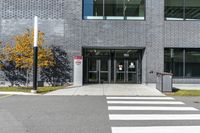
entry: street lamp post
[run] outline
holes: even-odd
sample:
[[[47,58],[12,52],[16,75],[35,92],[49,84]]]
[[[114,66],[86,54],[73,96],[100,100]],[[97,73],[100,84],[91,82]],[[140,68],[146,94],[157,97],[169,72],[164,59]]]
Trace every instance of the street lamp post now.
[[[35,16],[34,21],[34,46],[33,51],[34,49],[33,65],[33,90],[32,88],[31,93],[37,93],[37,73],[38,59],[38,18],[39,17]]]

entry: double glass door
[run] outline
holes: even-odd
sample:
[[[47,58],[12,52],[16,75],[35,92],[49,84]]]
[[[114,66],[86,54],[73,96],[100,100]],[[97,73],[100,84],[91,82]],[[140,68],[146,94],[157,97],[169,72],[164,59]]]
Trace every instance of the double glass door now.
[[[136,83],[140,82],[138,80],[139,73],[138,72],[138,60],[128,59],[116,59],[115,68],[116,75],[115,76],[115,82],[118,83]]]
[[[88,82],[91,83],[138,83],[140,82],[138,76],[139,78],[139,71],[138,64],[138,60],[128,59],[114,59],[113,61],[110,59],[103,58],[99,59],[94,58],[90,58],[89,60],[88,58]],[[112,63],[113,62],[115,63]]]
[[[90,58],[92,59],[88,59],[88,81],[91,83],[108,83],[109,81],[109,60],[107,59],[100,59]]]
[[[135,83],[140,84],[142,79],[142,49],[102,49],[84,48],[83,51],[84,60],[83,65],[84,73],[83,78],[85,83]]]

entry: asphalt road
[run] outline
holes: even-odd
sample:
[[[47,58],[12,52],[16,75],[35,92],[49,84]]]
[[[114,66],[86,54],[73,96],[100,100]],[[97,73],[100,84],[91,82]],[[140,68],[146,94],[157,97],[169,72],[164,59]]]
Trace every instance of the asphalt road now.
[[[187,106],[191,106],[199,109],[200,111],[200,96],[198,97],[199,96],[194,97],[188,96],[190,97],[184,97],[178,96],[173,98],[177,99],[175,100],[184,101],[182,102],[186,103]]]
[[[117,110],[108,110],[108,106],[106,97],[102,96],[7,96],[9,95],[3,96],[3,94],[0,98],[0,133],[111,133],[111,127],[131,127],[138,126],[136,127],[149,126],[200,126],[200,120],[193,120],[185,121],[181,120],[173,121],[168,120],[162,121],[147,121],[143,120],[137,121],[126,121],[122,120],[114,121],[109,120],[109,114],[156,114],[159,112],[159,114],[200,114],[199,111],[141,111],[137,110],[133,111],[127,110],[123,111]],[[200,110],[200,97],[175,97],[178,101],[182,101],[186,103],[186,105],[179,105],[181,106],[194,107]],[[166,105],[168,106],[177,107],[176,105]],[[158,107],[164,105],[157,105]]]

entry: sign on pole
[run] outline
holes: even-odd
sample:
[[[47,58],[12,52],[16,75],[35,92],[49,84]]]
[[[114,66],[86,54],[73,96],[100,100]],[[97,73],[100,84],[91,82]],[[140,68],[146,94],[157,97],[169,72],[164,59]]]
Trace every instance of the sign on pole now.
[[[82,86],[83,84],[83,57],[81,56],[74,56],[74,73],[73,78],[74,76],[73,81],[74,86]]]

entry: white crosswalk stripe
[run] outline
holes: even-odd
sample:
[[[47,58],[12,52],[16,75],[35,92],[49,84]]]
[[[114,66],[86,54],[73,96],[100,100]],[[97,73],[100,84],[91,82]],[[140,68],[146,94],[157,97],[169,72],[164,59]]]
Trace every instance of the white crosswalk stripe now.
[[[155,105],[153,104],[158,105],[160,104],[161,105],[173,105],[184,104],[186,104],[182,102],[170,101],[107,101],[108,104],[148,104]]]
[[[112,133],[191,133],[189,132],[194,133],[199,133],[200,131],[200,126],[161,126],[159,127],[112,127]]]
[[[112,123],[114,122],[113,126],[111,123],[111,125],[112,133],[162,133],[160,132],[167,133],[186,133],[190,132],[195,133],[199,133],[200,129],[200,122],[197,126],[197,124],[188,126],[179,124],[168,126],[161,123],[163,123],[167,121],[171,123],[171,122],[175,121],[176,123],[181,122],[189,122],[194,121],[198,123],[200,120],[200,114],[199,109],[197,109],[193,107],[187,107],[184,102],[176,101],[174,98],[170,97],[123,97],[119,96],[117,97],[106,97],[108,106],[109,115],[109,119]],[[144,124],[142,125],[141,121],[148,122],[147,126]],[[160,123],[156,125],[155,126],[156,121]],[[124,125],[120,125],[121,121]],[[134,124],[133,126],[130,126],[130,124]],[[117,127],[115,124],[118,122]],[[136,126],[138,125],[137,122],[141,126]],[[131,121],[134,121],[134,123],[131,123]],[[158,126],[161,124],[163,126]],[[154,125],[152,124],[154,121]],[[127,123],[128,126],[126,126]]]
[[[114,99],[123,100],[121,99],[126,100],[131,99],[134,100],[138,100],[136,99],[142,100],[140,99],[147,100],[174,100],[174,98],[170,97],[105,97],[108,99]]]
[[[108,106],[108,110],[152,110],[167,111],[198,111],[198,109],[191,107],[167,107],[163,106],[165,107],[150,106]]]
[[[110,120],[200,120],[200,114],[183,114],[179,115],[169,114],[155,114],[151,115],[147,114],[149,115],[145,114],[141,115],[140,114],[136,115],[130,114],[132,115],[128,114],[130,115],[124,114],[111,114],[113,115],[109,115]]]

